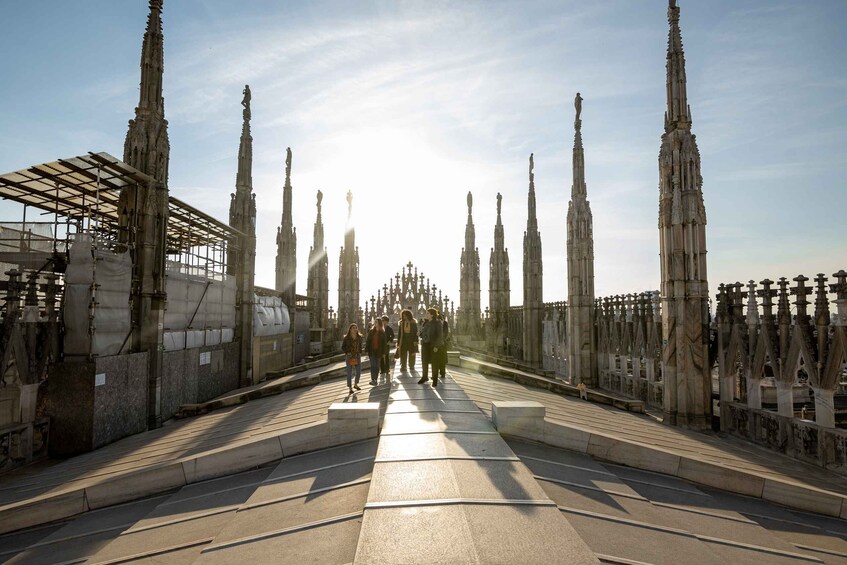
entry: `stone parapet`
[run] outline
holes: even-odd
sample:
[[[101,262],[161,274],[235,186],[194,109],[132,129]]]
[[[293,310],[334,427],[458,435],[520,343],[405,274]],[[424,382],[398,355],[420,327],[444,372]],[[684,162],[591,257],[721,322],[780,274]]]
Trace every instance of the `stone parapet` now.
[[[729,416],[725,431],[734,435],[797,459],[822,467],[847,477],[847,430],[825,427],[814,422],[781,415],[768,410],[751,408],[741,403],[729,402],[725,403]]]

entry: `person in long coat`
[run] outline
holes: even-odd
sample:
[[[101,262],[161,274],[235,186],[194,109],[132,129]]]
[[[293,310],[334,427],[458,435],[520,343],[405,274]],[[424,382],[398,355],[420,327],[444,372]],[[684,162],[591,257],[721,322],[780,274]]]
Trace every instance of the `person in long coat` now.
[[[427,308],[425,318],[421,331],[421,358],[423,370],[423,375],[417,384],[422,384],[428,381],[428,367],[432,364],[433,374],[433,387],[437,387],[438,381],[437,362],[436,357],[443,348],[443,326],[436,318],[438,311],[434,308]]]
[[[362,337],[358,330],[357,324],[351,323],[342,341],[342,351],[345,355],[345,364],[346,368],[347,384],[350,394],[353,394],[353,390],[360,390],[359,383],[361,372],[361,356],[363,345]],[[352,375],[355,371],[355,383],[352,379]]]
[[[385,353],[380,361],[380,372],[388,378],[390,374],[391,366],[391,361],[389,357],[389,351],[394,341],[395,337],[394,331],[390,324],[390,318],[386,315],[382,316],[383,329],[385,333],[386,341],[388,346]]]
[[[401,371],[414,370],[416,352],[418,352],[418,326],[410,310],[404,309],[401,314],[401,317],[398,328],[398,345],[397,347],[401,364]]]
[[[388,352],[388,347],[385,333],[383,329],[382,318],[376,318],[373,324],[369,330],[365,340],[365,346],[370,359],[371,385],[377,385],[380,371],[380,365],[382,357]]]

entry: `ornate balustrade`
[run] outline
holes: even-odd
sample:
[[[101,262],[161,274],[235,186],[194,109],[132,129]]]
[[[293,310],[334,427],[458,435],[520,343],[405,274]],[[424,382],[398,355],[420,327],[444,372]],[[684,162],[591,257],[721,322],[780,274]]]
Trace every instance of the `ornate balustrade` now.
[[[847,381],[847,272],[841,270],[833,275],[837,282],[827,286],[827,278],[821,273],[815,277],[813,286],[807,286],[808,278],[802,275],[795,277],[793,286],[784,276],[776,282],[766,279],[757,284],[750,280],[746,286],[739,282],[719,285],[717,316],[717,354],[721,404],[721,428],[733,431],[741,429],[734,419],[730,405],[735,402],[757,411],[775,405],[777,413],[789,420],[812,420],[822,428],[834,428],[836,423],[836,393],[843,394]],[[788,429],[797,426],[781,424],[779,434],[787,436],[779,442],[787,445]],[[810,295],[814,295],[814,314],[808,312]],[[831,316],[830,305],[835,302],[837,315]]]
[[[605,389],[645,401],[649,405],[661,408],[663,400],[663,386],[661,368],[661,318],[659,292],[653,291],[599,298],[595,302],[595,327],[597,343],[598,367],[600,386]]]

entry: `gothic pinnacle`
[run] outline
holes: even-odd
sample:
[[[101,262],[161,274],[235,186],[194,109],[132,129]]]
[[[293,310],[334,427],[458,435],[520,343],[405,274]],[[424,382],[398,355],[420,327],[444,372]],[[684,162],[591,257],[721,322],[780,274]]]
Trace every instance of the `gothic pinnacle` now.
[[[572,199],[580,196],[584,198],[586,194],[586,190],[584,178],[584,154],[581,133],[581,124],[582,98],[579,92],[575,98],[575,105],[576,115],[574,124],[575,130],[572,167],[573,171]]]
[[[141,66],[141,75],[139,109],[144,109],[156,111],[162,116],[164,112],[162,94],[163,54],[163,41],[161,16],[163,7],[162,0],[150,0],[149,5],[149,13],[142,47]]]
[[[667,106],[665,117],[665,130],[670,131],[677,128],[690,128],[691,124],[690,110],[687,100],[687,89],[685,69],[685,61],[679,24],[680,10],[675,0],[669,0],[668,16],[669,28],[666,70]]]
[[[529,159],[529,180],[528,203],[528,221],[527,228],[537,231],[536,200],[534,181],[534,154],[531,153]]]

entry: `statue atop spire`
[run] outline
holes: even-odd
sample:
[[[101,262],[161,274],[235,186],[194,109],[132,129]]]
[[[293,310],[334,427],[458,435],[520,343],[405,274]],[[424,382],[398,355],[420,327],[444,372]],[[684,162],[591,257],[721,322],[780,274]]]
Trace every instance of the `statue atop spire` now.
[[[322,192],[319,189],[317,192],[317,205],[318,215],[320,215],[321,211],[322,200],[323,196]]]
[[[497,211],[498,223],[500,223],[501,212],[502,206],[502,196],[499,192],[497,195]]]
[[[281,222],[277,237],[276,276],[275,289],[280,291],[284,302],[289,308],[293,308],[296,300],[296,230],[293,224],[292,214],[293,192],[291,180],[292,152],[290,146],[286,149],[285,170],[285,177],[283,191],[283,208]],[[245,107],[245,115],[249,115],[249,89],[245,89],[247,105]]]
[[[287,181],[290,181],[291,170],[292,158],[292,152],[290,146],[286,150],[286,160],[285,162],[286,166],[286,170],[285,175]]]
[[[576,111],[575,120],[575,129],[580,131],[581,127],[581,121],[582,101],[583,99],[578,91],[575,98],[575,107]]]
[[[245,122],[249,122],[251,119],[251,93],[249,85],[245,85],[243,92],[243,98],[241,103],[244,108],[243,113],[243,118]]]
[[[236,188],[237,191],[243,191],[252,192],[252,138],[250,128],[250,123],[251,115],[250,106],[251,94],[249,85],[245,85],[243,92],[243,98],[241,103],[243,107],[243,124],[238,157],[239,166],[237,171]]]
[[[531,152],[529,155],[529,178],[530,186],[531,188],[535,188],[532,183],[535,181],[535,176],[532,171],[535,167],[535,164],[532,159],[533,155]]]
[[[473,200],[472,193],[469,191],[467,195],[467,200],[468,214],[471,215],[472,213]]]
[[[575,98],[576,118],[575,116],[574,127],[575,131],[574,136],[573,161],[573,172],[572,199],[580,195],[585,199],[586,191],[584,176],[584,156],[581,132],[581,125],[582,97],[578,91]]]

